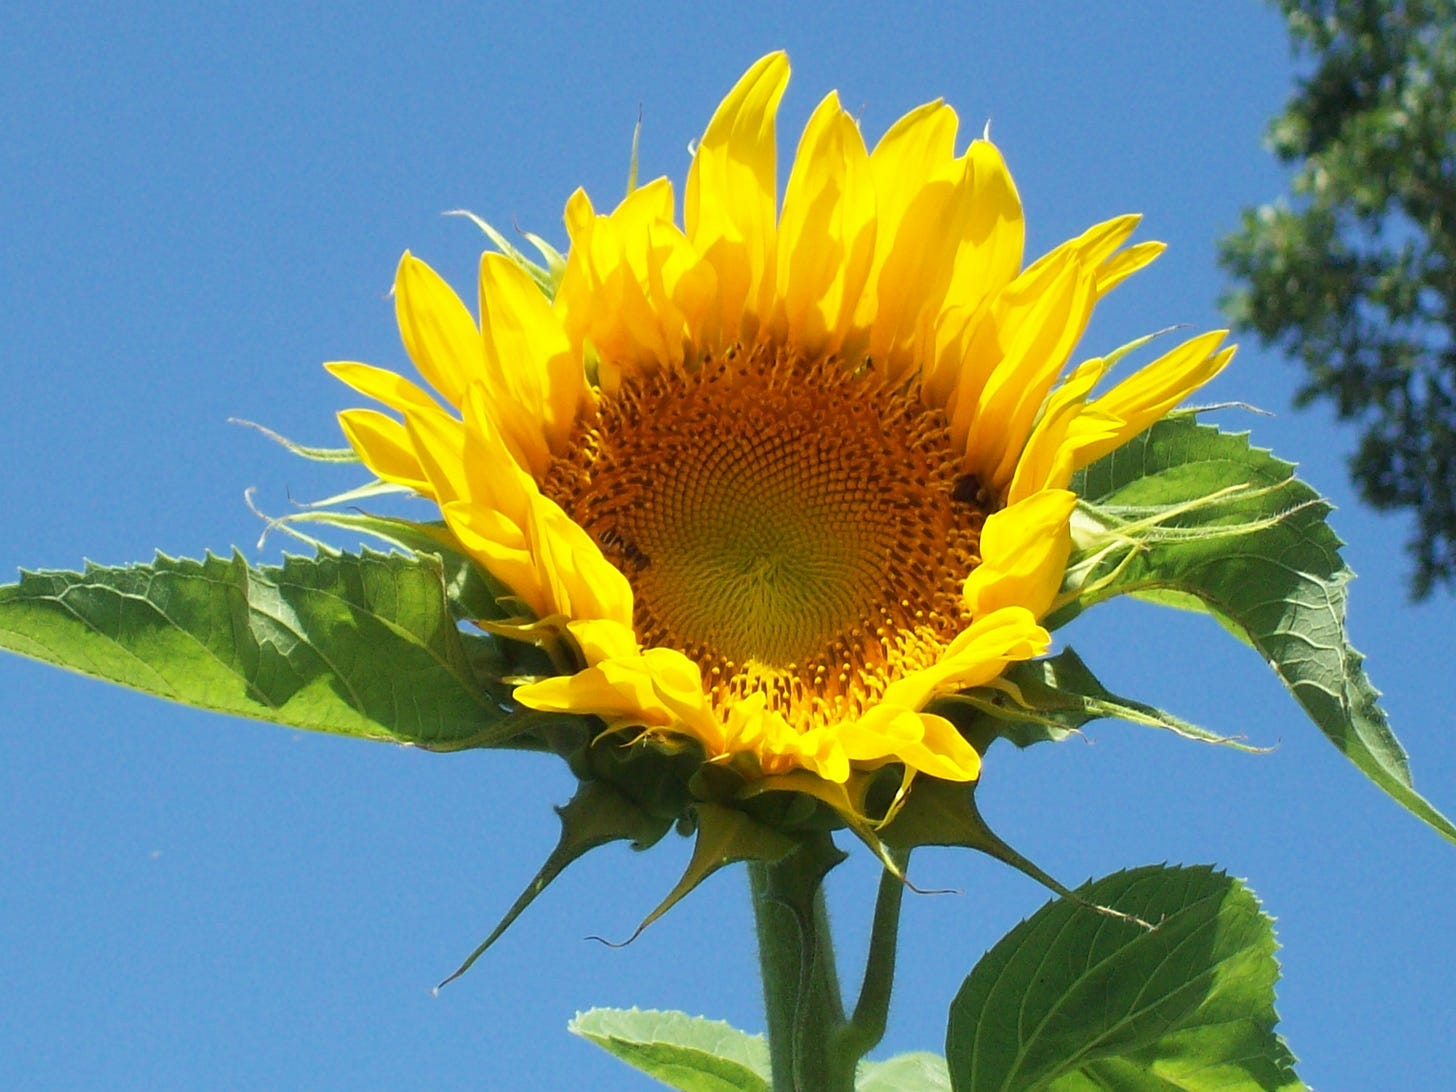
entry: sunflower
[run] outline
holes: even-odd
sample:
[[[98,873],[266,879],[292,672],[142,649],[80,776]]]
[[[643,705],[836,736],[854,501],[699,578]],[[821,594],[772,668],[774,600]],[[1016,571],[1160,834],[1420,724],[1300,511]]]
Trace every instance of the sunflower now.
[[[339,416],[352,447],[378,477],[434,500],[457,541],[509,594],[513,620],[492,630],[535,642],[548,633],[570,660],[565,673],[516,684],[514,700],[530,709],[598,716],[620,738],[679,748],[687,739],[750,782],[812,775],[833,786],[887,765],[959,783],[977,779],[981,758],[948,720],[926,709],[938,697],[994,681],[1010,664],[1046,653],[1051,639],[1041,622],[1060,593],[1071,549],[1072,473],[1148,427],[1228,362],[1220,332],[1193,338],[1094,398],[1111,358],[1067,364],[1099,298],[1160,253],[1161,243],[1127,244],[1139,218],[1125,215],[1099,224],[1022,269],[1024,222],[1018,195],[997,147],[980,138],[956,155],[956,113],[938,100],[908,112],[870,150],[833,92],[812,113],[777,201],[775,117],[790,71],[781,52],[755,63],[721,103],[692,155],[679,222],[672,182],[657,178],[602,214],[580,189],[565,204],[569,249],[549,294],[514,255],[490,252],[480,259],[478,319],[429,266],[406,252],[398,268],[394,301],[405,350],[436,395],[395,373],[357,362],[327,365],[340,380],[399,415],[352,408]]]

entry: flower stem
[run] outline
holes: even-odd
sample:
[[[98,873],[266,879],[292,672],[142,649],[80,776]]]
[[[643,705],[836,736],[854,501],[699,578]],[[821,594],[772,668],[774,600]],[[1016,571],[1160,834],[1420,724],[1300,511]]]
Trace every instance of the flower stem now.
[[[823,876],[845,857],[826,832],[807,837],[796,850],[776,862],[753,861],[748,865],[758,938],[767,1017],[774,1092],[852,1092],[856,1056],[846,1058],[838,1048],[845,1021],[822,885]]]

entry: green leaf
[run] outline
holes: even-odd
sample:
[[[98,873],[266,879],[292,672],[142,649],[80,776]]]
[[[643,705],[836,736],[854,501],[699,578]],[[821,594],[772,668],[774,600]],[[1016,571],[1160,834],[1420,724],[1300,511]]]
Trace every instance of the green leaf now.
[[[675,1012],[596,1008],[577,1015],[567,1027],[570,1031],[594,1043],[670,1087],[687,1092],[771,1092],[769,1048],[763,1036],[751,1036],[722,1022]]]
[[[195,707],[322,732],[435,747],[454,747],[485,739],[497,745],[510,742],[516,728],[506,720],[508,693],[495,682],[504,667],[499,643],[488,637],[461,633],[448,601],[444,571],[438,559],[366,553],[359,555],[327,553],[313,559],[290,558],[280,567],[250,568],[241,556],[176,561],[159,555],[153,564],[111,568],[88,565],[84,572],[24,572],[18,584],[0,587],[0,647],[49,663]]]
[[[1324,519],[1330,506],[1292,473],[1292,466],[1249,444],[1246,434],[1226,434],[1185,417],[1168,418],[1082,472],[1073,485],[1089,507],[1083,515],[1100,526],[1077,529],[1086,548],[1072,566],[1085,580],[1082,593],[1048,623],[1056,626],[1094,602],[1128,593],[1169,605],[1204,609],[1259,651],[1326,736],[1375,784],[1450,840],[1456,842],[1456,826],[1414,790],[1405,753],[1388,724],[1345,629],[1346,586],[1353,575],[1338,554],[1340,543]]]
[[[1209,868],[1152,866],[1114,874],[1079,888],[1080,897],[1159,924],[1151,932],[1062,900],[1053,901],[1010,932],[979,961],[952,1003],[947,1038],[947,1059],[955,1092],[1030,1090],[1181,1090],[1185,1092],[1301,1089],[1289,1051],[1275,1033],[1274,988],[1278,974],[1272,925],[1247,887]]]
[[[950,1092],[952,1087],[946,1063],[942,1057],[930,1052],[916,1052],[899,1055],[881,1062],[862,1062],[856,1072],[855,1092]]]
[[[566,805],[556,809],[561,822],[561,833],[556,846],[533,878],[490,933],[453,972],[436,987],[437,991],[464,974],[506,931],[509,927],[546,887],[569,865],[591,850],[615,841],[631,839],[635,848],[644,849],[658,841],[672,825],[669,821],[649,816],[614,788],[598,782],[585,782]]]
[[[501,605],[511,594],[482,570],[460,545],[443,521],[420,522],[359,512],[334,511],[316,506],[271,520],[269,526],[293,535],[324,552],[332,552],[330,547],[298,531],[298,524],[316,523],[372,536],[407,553],[438,556],[443,567],[449,600],[457,619],[464,621],[497,620],[511,613]]]
[[[1100,682],[1070,646],[1054,657],[1012,664],[994,684],[966,691],[942,700],[933,710],[954,720],[974,747],[983,752],[997,738],[1005,738],[1023,748],[1039,742],[1065,740],[1088,722],[1102,718],[1115,718],[1146,726],[1164,729],[1189,739],[1257,752],[1262,749],[1202,729],[1155,707],[1111,693]]]

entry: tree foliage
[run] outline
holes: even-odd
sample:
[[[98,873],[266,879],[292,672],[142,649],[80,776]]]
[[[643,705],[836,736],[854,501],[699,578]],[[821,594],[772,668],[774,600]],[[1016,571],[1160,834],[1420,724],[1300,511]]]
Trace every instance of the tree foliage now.
[[[1309,66],[1295,93],[1268,130],[1268,144],[1279,160],[1296,167],[1290,197],[1244,212],[1240,229],[1222,241],[1221,263],[1237,280],[1224,304],[1235,324],[1301,362],[1308,373],[1297,403],[1325,400],[1364,428],[1350,471],[1364,499],[1378,508],[1412,508],[1419,522],[1408,547],[1413,556],[1412,595],[1423,599],[1438,582],[1456,590],[1456,0],[1278,0],[1296,52]]]

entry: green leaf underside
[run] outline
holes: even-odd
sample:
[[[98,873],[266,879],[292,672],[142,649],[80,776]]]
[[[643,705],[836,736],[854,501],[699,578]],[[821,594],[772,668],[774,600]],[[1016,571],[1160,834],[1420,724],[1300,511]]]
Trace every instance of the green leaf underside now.
[[[329,552],[312,559],[290,557],[279,567],[251,568],[240,555],[180,561],[159,555],[153,564],[111,568],[88,565],[84,572],[24,572],[19,583],[0,587],[0,646],[32,658],[199,708],[345,736],[444,747],[503,733],[506,694],[494,681],[505,670],[497,641],[461,631],[451,610],[442,562],[431,556],[407,557],[366,551],[361,556]]]
[[[771,1086],[769,1046],[763,1035],[751,1035],[722,1022],[675,1012],[597,1008],[578,1014],[567,1026],[571,1032],[592,1042],[668,1086],[688,1092],[769,1092]],[[952,1087],[944,1058],[930,1052],[912,1052],[881,1061],[863,1061],[856,1069],[855,1092],[949,1092]]]
[[[856,1073],[855,1092],[950,1092],[952,1087],[945,1059],[931,1052],[915,1052],[899,1055],[880,1062],[861,1062]]]
[[[973,746],[983,752],[995,738],[1004,738],[1023,748],[1039,742],[1063,740],[1091,721],[1103,718],[1115,718],[1146,726],[1160,728],[1189,739],[1253,751],[1261,750],[1237,740],[1217,735],[1152,706],[1111,693],[1100,682],[1070,646],[1054,657],[1011,664],[996,686],[980,688],[943,700],[946,712],[972,711],[963,728]]]
[[[952,1002],[947,1038],[947,1058],[955,1092],[978,1092],[1045,1089],[1061,1092],[1181,1090],[1185,1092],[1301,1089],[1291,1054],[1275,1033],[1274,986],[1278,975],[1272,924],[1244,885],[1206,867],[1175,868],[1152,866],[1110,875],[1077,890],[1081,897],[1160,924],[1151,932],[1057,899],[1017,926],[982,958]]]
[[[1292,466],[1249,444],[1245,434],[1227,434],[1186,417],[1168,418],[1080,473],[1073,488],[1109,526],[1121,526],[1131,546],[1111,553],[1089,573],[1088,592],[1049,623],[1057,626],[1091,603],[1126,593],[1174,606],[1203,609],[1259,650],[1323,733],[1372,781],[1451,841],[1456,841],[1456,827],[1413,789],[1406,754],[1392,732],[1345,629],[1346,586],[1353,575],[1338,554],[1340,542],[1324,520],[1330,506],[1292,474]],[[1231,491],[1209,503],[1190,504],[1221,490]],[[1170,509],[1192,504],[1187,510],[1166,516]]]
[[[618,791],[600,782],[583,782],[569,802],[556,810],[561,822],[561,833],[556,846],[533,878],[494,928],[457,969],[437,986],[437,990],[463,975],[504,933],[545,888],[571,864],[589,851],[614,841],[631,839],[638,848],[646,848],[660,839],[670,827],[670,821],[650,817]]]
[[[597,1008],[577,1015],[568,1026],[569,1031],[592,1042],[668,1086],[686,1092],[770,1092],[771,1080],[768,1042],[761,1036],[751,1036],[722,1022],[675,1012]]]

